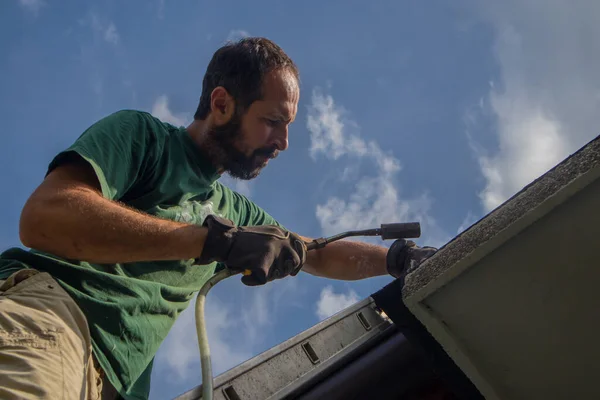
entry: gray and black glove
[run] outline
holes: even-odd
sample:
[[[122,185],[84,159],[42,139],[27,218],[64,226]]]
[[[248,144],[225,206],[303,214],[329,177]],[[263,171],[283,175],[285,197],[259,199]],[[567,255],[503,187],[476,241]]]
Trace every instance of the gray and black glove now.
[[[402,239],[397,239],[390,247],[387,254],[387,270],[390,275],[396,278],[400,278],[412,272],[424,261],[435,253],[437,249],[433,247],[418,247],[413,241]]]
[[[296,276],[306,262],[307,250],[305,242],[297,235],[272,225],[237,227],[229,220],[212,215],[208,215],[203,225],[209,229],[204,245],[203,252],[196,262],[200,264],[207,264],[215,261],[223,263],[232,270],[238,272],[250,270],[252,274],[242,277],[242,282],[249,286],[262,285],[270,281],[283,278],[289,275]]]

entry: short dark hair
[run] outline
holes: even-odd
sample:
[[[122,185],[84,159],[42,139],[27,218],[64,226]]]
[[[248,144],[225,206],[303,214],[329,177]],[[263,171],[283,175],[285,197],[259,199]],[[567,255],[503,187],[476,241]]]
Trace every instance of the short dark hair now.
[[[258,37],[248,37],[235,42],[230,42],[217,50],[208,65],[203,80],[203,87],[198,108],[194,116],[194,120],[204,120],[211,111],[210,99],[212,91],[217,87],[221,86],[225,88],[236,101],[236,108],[238,112],[245,110],[255,101],[262,99],[262,89],[263,77],[268,73],[278,69],[288,68],[299,81],[299,73],[296,65],[286,53],[279,46],[269,39]]]

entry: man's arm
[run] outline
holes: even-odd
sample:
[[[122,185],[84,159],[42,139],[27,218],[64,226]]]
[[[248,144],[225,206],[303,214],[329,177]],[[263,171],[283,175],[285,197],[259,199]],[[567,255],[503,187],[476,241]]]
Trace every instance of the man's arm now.
[[[303,269],[304,271],[317,276],[340,280],[358,280],[377,276],[388,275],[386,268],[386,262],[387,248],[367,243],[348,240],[342,240],[328,244],[325,248],[308,251],[307,260]],[[303,237],[303,240],[308,242],[313,240],[311,239]]]
[[[20,221],[20,239],[25,246],[66,258],[81,260],[94,263],[120,263],[156,260],[178,260],[196,258],[201,254],[207,231],[204,227],[160,219],[137,211],[102,196],[99,182],[91,166],[79,158],[79,161],[67,163],[54,169],[34,192],[25,204]]]
[[[386,267],[387,248],[362,242],[346,240],[341,240],[329,244],[323,249],[307,251],[307,259],[302,269],[306,272],[316,276],[342,280],[358,280],[370,277],[379,276],[388,274]],[[246,221],[242,221],[242,225],[275,225],[287,230],[284,226],[254,202],[239,194],[235,193],[236,198],[243,203],[243,208],[248,209]],[[305,243],[311,242],[313,238],[300,236]]]

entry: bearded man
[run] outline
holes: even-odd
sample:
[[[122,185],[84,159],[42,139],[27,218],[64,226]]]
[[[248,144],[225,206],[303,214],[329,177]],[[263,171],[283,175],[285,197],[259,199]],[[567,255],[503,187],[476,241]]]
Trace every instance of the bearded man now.
[[[216,50],[204,75],[202,94],[192,123],[186,127],[176,127],[141,111],[120,110],[93,124],[69,147],[52,158],[44,179],[24,205],[20,220],[20,240],[26,248],[9,248],[0,257],[0,343],[0,398],[41,399],[146,399],[149,394],[151,370],[156,352],[177,319],[203,284],[222,267],[252,270],[241,279],[245,285],[263,285],[270,281],[297,275],[301,271],[331,279],[354,280],[389,274],[399,278],[407,267],[431,254],[431,249],[417,247],[411,242],[395,253],[401,260],[388,269],[386,262],[387,248],[353,241],[340,241],[318,250],[307,252],[306,245],[311,239],[285,229],[274,218],[253,202],[218,182],[223,173],[244,180],[253,179],[273,159],[288,148],[288,129],[296,116],[300,94],[298,68],[280,47],[266,38],[246,38]]]

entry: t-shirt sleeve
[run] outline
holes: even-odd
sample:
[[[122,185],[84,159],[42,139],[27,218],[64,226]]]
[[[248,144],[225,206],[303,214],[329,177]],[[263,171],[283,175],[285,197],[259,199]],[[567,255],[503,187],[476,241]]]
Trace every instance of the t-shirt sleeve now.
[[[273,225],[286,229],[284,226],[262,208],[246,197],[236,192],[232,192],[236,203],[236,208],[243,212],[240,213],[241,217],[237,225],[244,226]]]
[[[51,162],[48,169],[48,173],[74,155],[78,155],[90,164],[94,170],[100,183],[102,192],[105,197],[112,200],[119,200],[141,180],[147,179],[147,173],[153,170],[152,166],[156,161],[156,140],[155,133],[152,129],[148,129],[147,122],[141,113],[130,111],[120,111],[103,118],[91,126],[68,148],[57,155]]]

